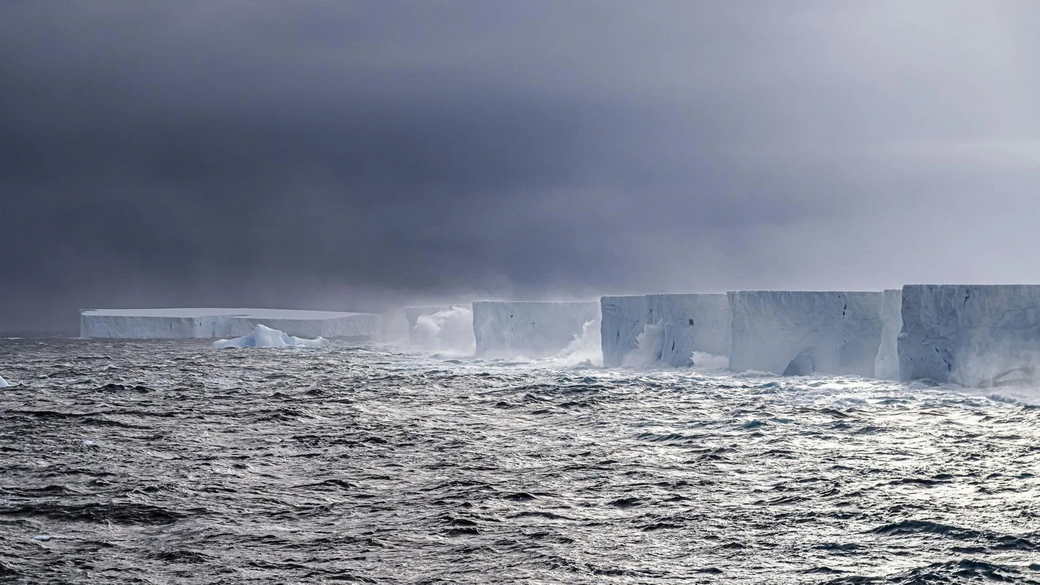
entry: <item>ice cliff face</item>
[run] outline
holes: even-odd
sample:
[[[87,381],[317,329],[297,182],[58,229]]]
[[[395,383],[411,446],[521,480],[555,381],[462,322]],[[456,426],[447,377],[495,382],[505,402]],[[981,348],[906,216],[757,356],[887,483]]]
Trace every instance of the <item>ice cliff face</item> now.
[[[543,302],[521,301],[478,301],[473,303],[473,330],[475,341],[475,348],[477,356],[524,357],[543,357],[556,354],[568,347],[577,338],[581,338],[585,323],[599,320],[599,304],[595,302]]]
[[[882,324],[881,317],[882,292],[741,291],[728,293],[732,312],[732,348],[730,366],[734,371],[755,370],[787,375],[806,375],[814,373],[873,376],[881,337]]]
[[[730,319],[729,302],[725,294],[657,294],[641,296],[614,296],[601,298],[601,340],[605,366],[662,364],[677,367],[692,366],[694,351],[720,355],[728,355],[730,348]]]
[[[601,344],[604,367],[617,367],[623,365],[625,357],[637,349],[637,340],[644,330],[649,309],[648,296],[605,296],[601,298]]]
[[[880,345],[875,363],[875,377],[888,380],[899,380],[898,338],[902,328],[902,291],[898,289],[883,291],[883,298],[881,310],[882,329]]]
[[[304,337],[344,337],[361,341],[377,338],[381,330],[380,316],[376,314],[298,310],[232,308],[168,308],[164,309],[108,309],[81,311],[81,336],[91,338],[134,339],[168,339],[213,338],[248,335],[260,324]]]
[[[969,386],[986,386],[1036,380],[1035,370],[1040,364],[1040,285],[908,285],[903,287],[902,302],[903,329],[898,342],[898,351],[901,379],[908,380],[927,378],[939,382],[953,382]]]

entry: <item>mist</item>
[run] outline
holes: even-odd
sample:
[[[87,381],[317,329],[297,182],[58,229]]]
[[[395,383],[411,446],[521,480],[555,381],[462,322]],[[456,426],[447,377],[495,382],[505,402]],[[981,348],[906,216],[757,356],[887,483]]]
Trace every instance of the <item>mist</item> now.
[[[1033,2],[652,2],[312,2],[285,4],[245,2],[6,2],[0,11],[0,213],[4,237],[0,263],[6,270],[0,306],[0,331],[75,332],[78,308],[125,306],[254,306],[370,310],[411,302],[457,302],[477,298],[589,298],[602,294],[743,289],[879,289],[912,282],[1040,282],[1040,258],[1024,252],[1040,245],[1033,218],[1040,167],[1040,71],[1034,65],[1040,46],[1040,5]]]

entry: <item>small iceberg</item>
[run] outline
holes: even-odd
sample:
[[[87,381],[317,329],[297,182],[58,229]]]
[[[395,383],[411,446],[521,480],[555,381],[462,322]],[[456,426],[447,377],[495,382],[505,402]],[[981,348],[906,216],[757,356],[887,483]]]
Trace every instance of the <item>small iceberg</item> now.
[[[214,349],[243,348],[252,348],[321,347],[327,342],[324,338],[307,339],[288,335],[282,331],[258,324],[250,335],[229,339],[222,339],[214,341],[212,345]]]
[[[12,385],[6,381],[1,375],[0,377],[0,388],[4,388],[9,387]]]

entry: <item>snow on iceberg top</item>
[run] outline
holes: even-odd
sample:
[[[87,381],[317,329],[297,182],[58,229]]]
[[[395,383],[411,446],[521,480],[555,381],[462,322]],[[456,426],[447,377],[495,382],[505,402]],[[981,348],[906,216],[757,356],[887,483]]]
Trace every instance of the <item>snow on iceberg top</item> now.
[[[259,319],[316,320],[334,319],[366,313],[289,309],[237,308],[146,308],[144,309],[86,309],[81,311],[81,315],[95,317],[155,317],[180,318],[223,316]]]

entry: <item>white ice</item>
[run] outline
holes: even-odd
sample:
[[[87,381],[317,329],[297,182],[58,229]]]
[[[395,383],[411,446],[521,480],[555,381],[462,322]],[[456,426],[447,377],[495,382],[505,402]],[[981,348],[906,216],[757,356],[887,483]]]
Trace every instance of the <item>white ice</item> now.
[[[898,338],[902,327],[902,291],[898,289],[883,291],[883,298],[881,311],[882,329],[880,343],[875,363],[875,377],[887,380],[899,380]]]
[[[0,378],[0,388],[5,388],[11,386],[11,384],[6,381],[1,375]]]
[[[608,296],[601,299],[602,326],[601,331],[604,365],[609,366],[623,365],[633,367],[660,365],[678,367],[696,365],[695,353],[727,356],[730,350],[731,322],[728,297],[723,294],[692,294],[659,294],[640,296]]]
[[[276,309],[233,308],[162,308],[158,309],[96,309],[81,311],[81,337],[93,338],[134,339],[175,339],[231,337],[249,334],[258,323],[297,335],[307,337],[343,337],[365,340],[376,338],[381,333],[381,319],[379,315],[363,313]]]
[[[898,344],[900,376],[903,380],[930,379],[941,383],[951,382],[968,386],[997,386],[1033,382],[1040,364],[1040,285],[907,285],[902,289],[903,327]]]
[[[603,364],[608,367],[622,366],[626,360],[626,356],[636,351],[640,346],[639,342],[640,336],[646,337],[644,332],[649,305],[648,296],[605,296],[601,298],[601,340]],[[645,341],[642,346],[646,360],[651,359],[648,345]],[[641,358],[630,358],[630,360],[644,361]]]
[[[222,339],[214,341],[212,345],[214,349],[247,348],[322,347],[327,341],[323,338],[307,339],[289,335],[282,331],[258,324],[251,334],[231,339]]]
[[[559,354],[577,337],[581,336],[586,323],[599,321],[599,303],[595,302],[482,301],[473,302],[473,325],[476,355],[484,357],[512,357],[541,358]]]
[[[754,370],[788,375],[835,374],[874,376],[876,359],[881,340],[881,312],[882,294],[878,292],[739,291],[729,293],[732,315],[732,336],[731,369],[738,371]]]

